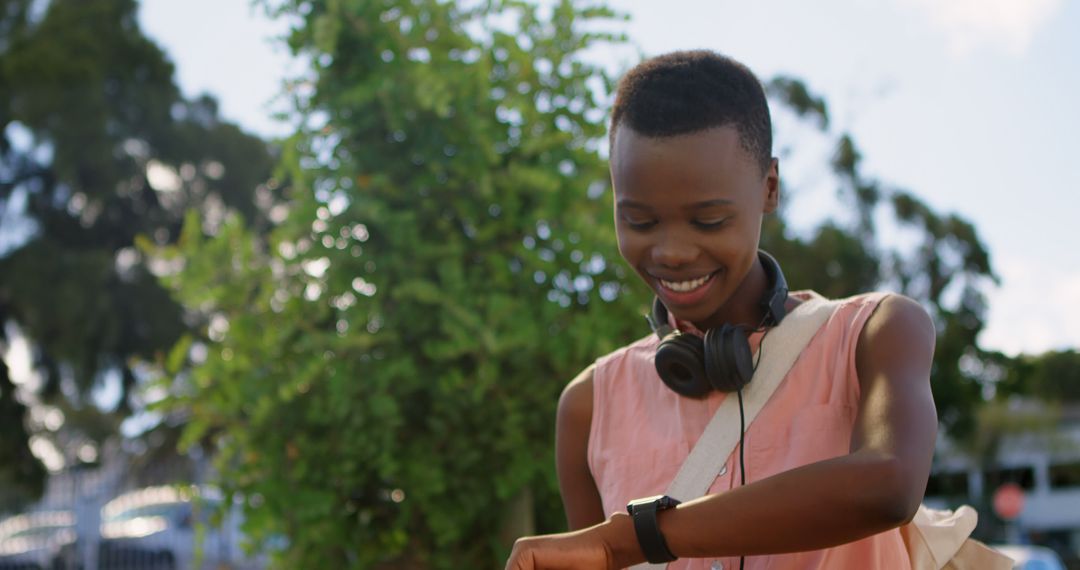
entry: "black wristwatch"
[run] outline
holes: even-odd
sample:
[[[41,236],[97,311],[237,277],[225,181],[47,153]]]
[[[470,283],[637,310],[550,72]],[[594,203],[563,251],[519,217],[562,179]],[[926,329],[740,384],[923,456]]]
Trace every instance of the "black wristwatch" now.
[[[681,502],[664,494],[630,501],[627,506],[627,511],[632,517],[637,538],[643,553],[649,563],[665,563],[678,559],[669,549],[658,525],[657,514],[660,511],[673,508]]]

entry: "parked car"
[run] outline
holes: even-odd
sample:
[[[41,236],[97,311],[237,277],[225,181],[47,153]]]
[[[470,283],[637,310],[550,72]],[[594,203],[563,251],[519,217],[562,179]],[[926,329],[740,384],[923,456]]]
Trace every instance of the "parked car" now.
[[[17,515],[0,521],[0,570],[65,570],[78,568],[74,558],[76,538],[75,517],[71,511],[41,511]]]
[[[1065,566],[1060,557],[1050,548],[1040,546],[1028,545],[1002,544],[1004,545],[993,545],[992,547],[1014,560],[1014,570],[1065,570]]]
[[[245,556],[240,546],[240,514],[239,504],[224,508],[221,494],[212,487],[178,486],[160,486],[147,488],[127,493],[108,502],[101,510],[101,540],[99,546],[99,570],[151,569],[155,570],[204,569],[249,569],[261,566],[255,559]],[[219,520],[214,520],[213,513],[223,513]]]

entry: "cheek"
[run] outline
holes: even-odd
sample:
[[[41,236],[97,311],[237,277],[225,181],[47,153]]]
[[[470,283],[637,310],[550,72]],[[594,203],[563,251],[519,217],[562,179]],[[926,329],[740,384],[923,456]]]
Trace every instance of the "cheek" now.
[[[744,258],[755,258],[760,236],[760,229],[761,223],[760,218],[755,218],[751,216],[740,216],[738,221],[728,231],[715,238],[715,249],[722,251],[725,257]]]
[[[631,232],[622,232],[616,229],[616,234],[618,249],[621,256],[635,271],[637,271],[647,247],[643,240],[636,236]]]
[[[717,256],[731,260],[736,260],[744,257],[751,256],[756,252],[755,241],[752,236],[742,232],[732,232],[721,237],[714,238],[712,242],[713,246],[712,249]]]
[[[724,232],[708,237],[704,242],[704,255],[708,257],[712,263],[723,266],[728,271],[723,279],[734,287],[740,280],[738,276],[744,275],[757,256],[757,243],[754,234],[745,228],[729,228],[734,231]]]

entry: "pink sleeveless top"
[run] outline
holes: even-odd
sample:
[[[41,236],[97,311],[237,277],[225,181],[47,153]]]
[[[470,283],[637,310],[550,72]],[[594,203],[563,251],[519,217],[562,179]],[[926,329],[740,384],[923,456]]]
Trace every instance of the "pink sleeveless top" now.
[[[634,498],[663,494],[726,394],[717,392],[702,400],[680,397],[665,386],[655,371],[654,356],[659,340],[654,333],[597,360],[593,380],[593,413],[588,444],[588,463],[602,499],[605,515],[625,511],[625,505]],[[866,321],[886,294],[875,293],[846,298],[810,342],[745,434],[746,482],[751,483],[791,469],[847,454],[861,393],[855,363],[857,337]],[[745,566],[748,570],[910,569],[910,563],[899,531],[894,529],[858,541],[823,550],[787,554],[746,557]],[[716,559],[680,559],[668,565],[669,570],[738,569],[739,558]],[[707,493],[722,493],[740,484],[737,446]],[[751,335],[751,345],[756,350],[762,334]],[[794,292],[792,296],[807,300],[812,292]],[[695,331],[692,324],[679,322],[679,329]]]

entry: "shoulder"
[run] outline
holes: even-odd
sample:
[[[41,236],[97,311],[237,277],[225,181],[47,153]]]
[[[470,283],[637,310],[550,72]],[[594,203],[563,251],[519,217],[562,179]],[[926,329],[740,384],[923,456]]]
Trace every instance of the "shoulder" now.
[[[932,319],[923,306],[913,299],[901,294],[885,291],[876,291],[857,294],[845,298],[827,299],[812,291],[800,291],[793,294],[798,296],[799,304],[815,299],[831,302],[835,308],[828,322],[830,327],[846,329],[850,334],[858,336],[858,347],[870,347],[884,342],[883,335],[889,334],[914,335],[906,340],[926,339],[932,347],[936,335]]]
[[[902,346],[917,344],[932,348],[936,337],[935,327],[929,314],[921,304],[906,296],[898,294],[882,294],[882,297],[860,333],[860,345],[866,344],[871,348],[878,344],[887,343],[892,348],[898,348],[902,350]]]
[[[575,427],[589,427],[592,418],[594,389],[602,392],[610,388],[610,380],[622,377],[621,371],[628,367],[635,367],[651,363],[651,359],[655,352],[655,335],[649,335],[613,351],[599,358],[576,376],[565,386],[560,397],[557,410],[557,419],[559,423],[570,422]]]
[[[884,370],[922,372],[919,376],[927,378],[936,340],[935,326],[928,312],[917,301],[900,294],[878,294],[868,295],[877,297],[877,303],[859,334],[856,352],[856,361],[860,379],[869,374]]]
[[[593,383],[595,364],[591,364],[582,371],[565,386],[559,399],[557,413],[559,424],[568,421],[574,424],[587,423],[591,421],[592,411]]]

